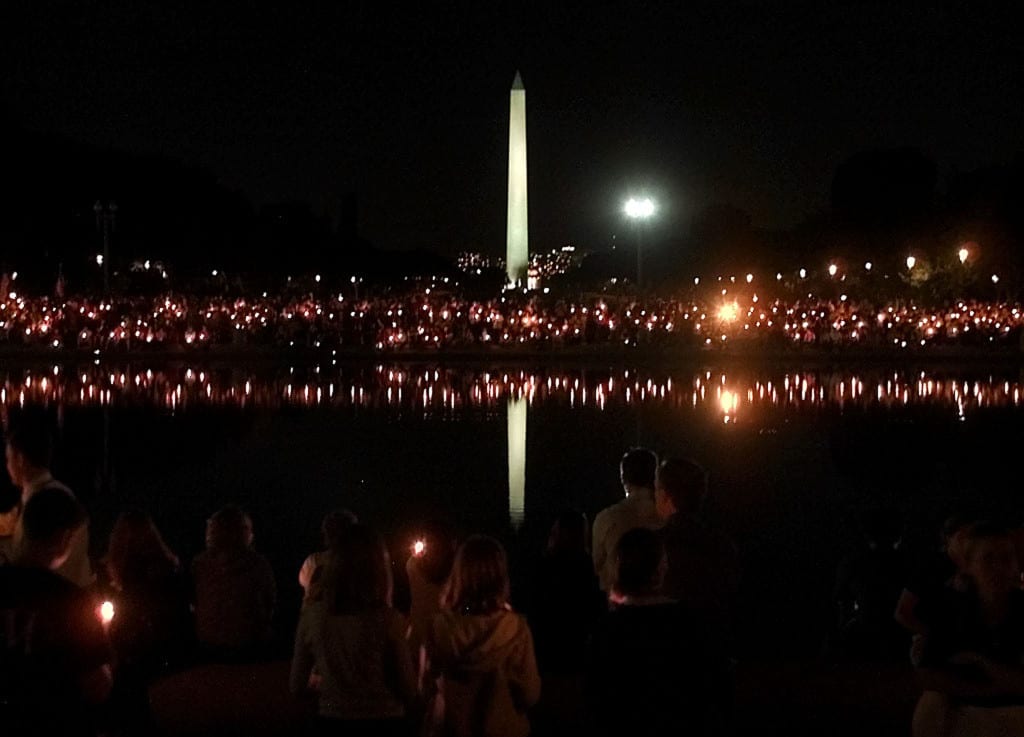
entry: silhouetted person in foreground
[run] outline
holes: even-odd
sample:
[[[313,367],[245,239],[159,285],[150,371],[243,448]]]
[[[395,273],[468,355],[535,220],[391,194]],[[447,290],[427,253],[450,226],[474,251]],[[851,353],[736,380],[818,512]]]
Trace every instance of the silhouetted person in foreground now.
[[[892,618],[893,604],[898,598],[906,577],[906,558],[901,546],[902,524],[897,514],[878,510],[864,516],[864,544],[860,550],[842,560],[837,568],[834,596],[836,615],[835,653],[843,658],[866,659],[904,659],[909,645],[908,635]]]
[[[304,603],[315,597],[314,587],[314,579],[317,575],[320,568],[325,565],[332,554],[337,552],[343,542],[343,538],[348,529],[357,523],[357,516],[347,509],[330,511],[322,520],[321,531],[324,548],[308,556],[303,563],[298,574],[298,581],[304,592]]]
[[[529,617],[530,626],[534,636],[538,661],[542,672],[575,673],[581,671],[589,630],[601,608],[602,600],[591,560],[586,548],[586,517],[578,512],[569,510],[562,513],[552,527],[546,551],[535,573]]]
[[[81,505],[62,489],[48,488],[34,493],[25,506],[22,519],[23,536],[12,564],[0,567],[0,622],[3,626],[0,642],[0,731],[4,736],[39,735],[94,735],[92,709],[107,699],[112,685],[111,666],[112,654],[97,611],[97,603],[90,594],[56,573],[71,554],[75,535],[87,521]]]
[[[601,589],[606,592],[610,590],[615,578],[615,566],[614,553],[618,540],[625,532],[638,527],[658,530],[664,522],[655,508],[654,487],[657,459],[654,453],[644,448],[633,448],[622,457],[620,464],[620,478],[625,498],[598,513],[593,524],[592,547],[594,568],[599,578]]]
[[[614,606],[595,630],[588,659],[586,691],[591,728],[597,735],[707,735],[723,722],[731,691],[730,665],[719,643],[709,632],[701,619],[661,592],[667,565],[664,548],[656,532],[639,528],[622,535],[617,550],[618,575],[614,588]]]
[[[666,523],[660,534],[666,551],[667,567],[663,589],[664,593],[710,623],[719,623],[726,631],[730,626],[739,578],[739,557],[735,545],[727,536],[711,527],[702,519],[700,512],[707,493],[707,472],[691,460],[670,459],[661,463],[656,474],[655,488],[657,510]]]
[[[914,735],[919,736],[1024,734],[1024,594],[1020,587],[1020,571],[1013,536],[1006,528],[990,523],[978,523],[970,528],[965,537],[963,564],[963,592],[946,597],[915,650],[916,663],[925,694],[921,697],[914,719]]]
[[[272,570],[266,558],[252,549],[253,535],[252,522],[248,515],[237,507],[229,506],[215,513],[208,521],[206,539],[207,549],[193,560],[192,570],[197,638],[207,657],[215,659],[238,660],[259,659],[266,656],[272,633],[271,626],[276,597],[276,586]]]
[[[52,451],[50,436],[45,426],[35,422],[27,422],[9,432],[6,439],[6,466],[12,482],[21,492],[21,508],[25,506],[31,497],[40,490],[53,488],[60,489],[73,498],[74,494],[68,487],[55,479],[49,469]],[[89,586],[94,580],[89,554],[88,517],[85,523],[78,528],[72,541],[70,553],[57,572],[80,587]],[[17,549],[22,533],[22,527],[19,523],[15,525],[12,547]]]
[[[112,529],[105,565],[111,588],[115,614],[108,630],[117,656],[114,698],[115,708],[123,729],[129,733],[142,734],[152,731],[148,710],[148,685],[173,665],[182,663],[192,648],[188,590],[178,557],[168,548],[149,514],[134,508],[121,514]]]
[[[409,722],[417,703],[417,676],[406,640],[406,621],[392,606],[392,581],[390,557],[380,535],[364,525],[354,525],[347,530],[337,552],[322,570],[322,585],[317,598],[304,608],[297,630],[291,674],[291,689],[295,694],[307,691],[314,668],[321,733],[343,735],[401,735],[410,733]]]
[[[963,554],[965,537],[970,527],[970,522],[958,517],[951,517],[943,524],[941,549],[932,553],[917,566],[914,574],[906,584],[898,599],[894,615],[897,622],[915,635],[925,634],[936,612],[941,609],[944,600],[964,564]]]
[[[444,611],[436,617],[427,644],[432,672],[437,678],[444,707],[439,728],[441,734],[452,737],[525,737],[531,731],[527,711],[540,699],[540,681],[531,632],[525,618],[513,612],[509,603],[509,582],[506,554],[500,543],[489,537],[477,535],[469,538],[460,546],[442,598]]]

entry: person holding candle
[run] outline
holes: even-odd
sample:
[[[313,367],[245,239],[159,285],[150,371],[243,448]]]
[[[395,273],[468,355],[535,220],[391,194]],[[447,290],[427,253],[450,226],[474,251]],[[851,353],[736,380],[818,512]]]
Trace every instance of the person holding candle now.
[[[93,709],[108,698],[112,684],[112,653],[92,596],[57,573],[72,553],[74,537],[85,523],[86,515],[80,504],[61,488],[37,490],[26,503],[21,520],[22,537],[12,563],[0,568],[0,614],[6,625],[0,643],[0,721],[5,735],[39,734],[56,735],[93,735]]]

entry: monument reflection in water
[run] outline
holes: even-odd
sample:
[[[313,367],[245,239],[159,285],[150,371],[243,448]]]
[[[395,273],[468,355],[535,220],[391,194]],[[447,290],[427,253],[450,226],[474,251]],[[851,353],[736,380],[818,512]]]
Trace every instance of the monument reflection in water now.
[[[527,400],[523,397],[509,398],[507,414],[509,519],[514,529],[518,529],[525,520],[526,451],[527,419]]]

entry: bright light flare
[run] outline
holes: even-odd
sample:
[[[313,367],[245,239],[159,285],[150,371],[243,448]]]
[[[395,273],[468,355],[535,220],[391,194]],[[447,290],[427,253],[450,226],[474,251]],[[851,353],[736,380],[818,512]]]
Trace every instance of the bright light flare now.
[[[417,557],[421,557],[425,554],[426,548],[426,543],[424,539],[419,539],[413,542],[412,548],[412,552],[413,556]]]
[[[908,270],[912,270],[916,264],[916,259],[913,255],[906,257],[906,266]]]
[[[958,251],[958,257],[961,264],[965,264],[970,254],[969,250],[965,247],[961,247]]]
[[[870,270],[874,267],[873,266],[872,262],[869,261],[865,263],[864,267],[866,271],[872,271]]]
[[[719,308],[718,313],[719,319],[725,322],[732,322],[739,318],[740,310],[738,302],[734,301],[733,302],[724,304]]]
[[[829,265],[828,270],[829,275],[832,277],[836,276],[838,270],[838,266],[833,263]]]
[[[728,415],[734,414],[738,406],[738,394],[732,391],[727,390],[723,390],[720,397],[720,405],[722,412]]]
[[[100,620],[103,625],[106,626],[110,625],[115,615],[115,609],[113,603],[108,600],[101,602],[101,604],[98,611]]]
[[[650,217],[654,214],[655,208],[654,202],[649,198],[629,198],[624,205],[624,211],[627,216],[632,219],[646,219]]]

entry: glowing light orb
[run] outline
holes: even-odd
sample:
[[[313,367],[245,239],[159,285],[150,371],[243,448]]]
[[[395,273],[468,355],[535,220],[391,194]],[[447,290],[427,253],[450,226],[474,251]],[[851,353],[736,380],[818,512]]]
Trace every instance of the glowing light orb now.
[[[426,543],[423,539],[419,539],[414,542],[412,546],[412,552],[415,557],[421,557],[425,553],[426,547]]]
[[[913,269],[916,264],[916,258],[913,256],[908,256],[906,259],[906,265],[908,270]]]
[[[115,611],[113,603],[111,601],[107,600],[100,605],[99,611],[101,622],[105,625],[109,625],[112,621],[115,615]]]
[[[871,271],[871,270],[873,266],[872,262],[869,261],[865,263],[864,267],[866,271]]]
[[[749,272],[746,276],[746,281],[749,285],[753,280],[753,274]]]
[[[649,198],[631,198],[624,204],[624,211],[627,216],[634,219],[644,219],[648,218],[654,214],[655,208],[654,202]]]
[[[838,266],[834,263],[829,265],[828,270],[829,275],[833,277],[837,274],[838,270]]]
[[[721,410],[728,415],[734,414],[738,404],[738,395],[734,392],[727,390],[721,392],[720,401]]]
[[[730,303],[726,303],[721,306],[718,311],[718,316],[720,320],[727,322],[735,321],[739,316],[740,309],[738,303],[734,301]]]
[[[961,247],[958,252],[958,257],[961,264],[965,264],[970,254],[969,250],[965,247]]]
[[[805,268],[801,268],[798,273],[799,273],[799,276],[801,279],[805,279],[807,275],[807,272]]]

